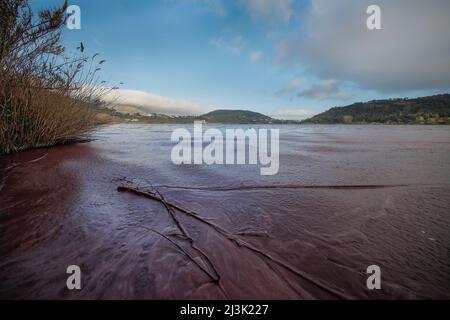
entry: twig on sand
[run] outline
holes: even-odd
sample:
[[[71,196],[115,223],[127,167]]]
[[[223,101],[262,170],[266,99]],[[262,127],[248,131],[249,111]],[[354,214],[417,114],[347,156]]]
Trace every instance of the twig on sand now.
[[[214,275],[213,275],[203,266],[187,251],[181,246],[170,238],[169,236],[158,231],[154,229],[143,226],[136,226],[157,234],[168,241],[172,244],[185,255],[195,264],[210,278],[212,282],[217,282],[220,280]]]
[[[237,246],[246,248],[256,254],[282,267],[330,294],[340,299],[351,299],[348,295],[323,283],[318,279],[299,270],[283,261],[282,261],[244,241],[238,238],[231,233],[220,226],[213,223],[203,218],[195,212],[188,210],[168,201],[158,192],[144,191],[137,188],[126,186],[119,186],[117,189],[118,192],[126,192],[154,200],[163,204],[174,220],[182,233],[184,229],[174,215],[173,211],[169,212],[169,209],[174,209],[183,213],[188,216],[193,218],[210,227],[230,241],[237,245]],[[191,242],[192,245],[193,239],[189,237]],[[208,261],[212,264],[208,257]]]
[[[217,284],[220,288],[223,294],[227,297],[226,293],[220,282],[221,276],[217,269],[211,260],[205,252],[197,247],[194,240],[183,226],[176,216],[174,211],[172,207],[166,202],[163,196],[159,192],[153,193],[148,192],[148,195],[151,195],[153,199],[158,201],[163,204],[166,210],[180,232],[183,239],[188,241],[193,250],[195,250],[206,263],[210,268],[212,272],[203,266],[190,254],[178,244],[174,241],[168,236],[160,232],[153,229],[142,226],[140,226],[146,229],[146,230],[151,231],[161,236],[170,242],[174,245],[180,250],[210,278],[213,283]],[[119,187],[117,191],[128,191],[132,190],[141,191],[137,188],[123,187]]]

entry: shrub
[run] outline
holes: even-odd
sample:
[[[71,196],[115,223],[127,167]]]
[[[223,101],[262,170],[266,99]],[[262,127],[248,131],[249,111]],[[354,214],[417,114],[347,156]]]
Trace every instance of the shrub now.
[[[349,115],[346,115],[342,117],[343,122],[346,124],[351,124],[353,121],[353,116]]]
[[[108,89],[99,86],[97,73],[104,61],[96,62],[97,54],[91,57],[84,56],[84,45],[80,44],[80,53],[74,57],[68,56],[60,43],[61,28],[65,25],[67,1],[59,8],[41,10],[35,19],[27,0],[0,0],[0,154],[14,152],[30,148],[53,145],[83,138],[93,128],[95,112],[92,107]]]

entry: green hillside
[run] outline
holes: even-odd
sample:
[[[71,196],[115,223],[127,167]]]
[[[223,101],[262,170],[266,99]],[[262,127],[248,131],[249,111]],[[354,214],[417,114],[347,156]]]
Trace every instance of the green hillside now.
[[[200,116],[168,116],[168,115],[152,113],[153,114],[144,113],[142,108],[137,107],[129,108],[124,108],[121,106],[111,108],[98,108],[99,121],[103,123],[105,122],[122,123],[132,122],[135,123],[152,123],[175,124],[187,124],[192,123],[195,121],[203,121],[207,123],[234,124],[287,124],[300,123],[297,121],[293,121],[277,120],[257,112],[242,110],[216,110]]]
[[[261,124],[268,123],[274,123],[275,120],[270,117],[264,115],[259,113],[250,111],[242,110],[216,110],[198,117],[198,118],[207,121],[205,122],[220,123],[233,123],[240,124],[257,123]]]
[[[302,122],[304,123],[321,124],[335,124],[344,123],[348,124],[352,123],[361,124],[372,123],[395,124],[450,124],[450,94],[437,95],[412,99],[400,99],[376,100],[362,103],[362,102],[343,107],[336,107],[324,112]]]

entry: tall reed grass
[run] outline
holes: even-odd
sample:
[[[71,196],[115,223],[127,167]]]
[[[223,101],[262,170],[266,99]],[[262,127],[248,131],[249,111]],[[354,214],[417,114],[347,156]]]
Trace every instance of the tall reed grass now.
[[[95,124],[95,113],[93,106],[99,103],[103,94],[110,90],[99,79],[98,74],[104,61],[99,61],[97,53],[90,57],[84,54],[84,44],[80,45],[76,54],[69,55],[60,43],[61,31],[67,18],[66,11],[67,4],[66,0],[59,8],[41,10],[35,18],[27,0],[0,0],[0,155],[36,147],[53,145],[83,138],[91,131]]]

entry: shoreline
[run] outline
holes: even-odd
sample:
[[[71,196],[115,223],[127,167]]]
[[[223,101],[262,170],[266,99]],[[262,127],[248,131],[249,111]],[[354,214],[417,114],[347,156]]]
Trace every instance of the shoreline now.
[[[90,142],[26,151],[0,158],[0,173],[3,177],[0,197],[0,297],[7,299],[327,299],[436,298],[449,297],[439,269],[424,273],[420,266],[436,258],[447,248],[445,204],[450,203],[447,185],[438,185],[445,178],[434,165],[413,181],[405,180],[417,166],[415,159],[407,157],[410,149],[433,150],[440,154],[428,153],[435,164],[442,165],[441,156],[448,142],[446,130],[413,129],[390,141],[396,130],[387,133],[374,127],[363,135],[358,128],[356,138],[351,127],[329,131],[289,132],[283,142],[290,146],[282,155],[284,166],[279,176],[269,179],[254,176],[250,168],[240,168],[242,175],[223,167],[175,167],[166,156],[170,154],[170,128],[146,126],[128,131],[109,125]],[[390,271],[383,274],[383,292],[367,291],[365,268],[377,261]],[[166,204],[173,205],[176,223],[164,203],[119,190],[124,184],[142,191],[153,190],[151,184],[164,196]],[[68,291],[65,286],[68,265],[79,265],[82,272],[82,291]],[[363,177],[371,167],[377,168],[377,177],[367,175],[370,180],[358,179],[358,185],[371,187],[355,189],[355,176]],[[381,156],[391,149],[391,166],[382,171],[386,159]],[[404,257],[415,267],[404,271]],[[397,159],[409,160],[396,169]],[[309,170],[299,172],[298,161]],[[395,181],[386,178],[394,169]],[[376,160],[367,165],[366,157]],[[374,147],[368,150],[367,138]],[[330,166],[328,161],[345,166]],[[200,219],[185,213],[194,212]],[[237,244],[245,243],[256,250]],[[187,235],[182,235],[178,223]],[[302,149],[301,156],[294,152]]]
[[[143,226],[142,221],[148,220],[149,209],[159,216],[150,219],[147,225],[163,230],[172,224],[162,205],[130,195],[124,195],[116,191],[117,185],[113,176],[101,179],[93,172],[111,170],[88,143],[51,147],[46,154],[37,156],[34,151],[25,151],[18,156],[10,156],[24,161],[9,161],[18,165],[9,168],[4,182],[7,187],[0,196],[1,237],[0,256],[0,278],[2,282],[0,297],[8,299],[67,298],[94,299],[129,298],[164,299],[195,298],[199,299],[286,298],[307,298],[311,296],[302,290],[289,288],[286,282],[273,279],[274,272],[259,256],[242,251],[227,239],[204,226],[200,226],[188,217],[178,217],[187,230],[194,227],[202,232],[196,236],[196,244],[217,265],[226,293],[206,277],[194,263],[190,263],[187,255],[197,255],[187,244],[181,241],[178,248],[157,234],[149,233]],[[83,283],[88,287],[81,291],[74,293],[64,290],[66,266],[78,264],[83,271]],[[229,282],[228,277],[235,278],[234,272],[239,271],[240,277],[246,274],[244,283]],[[333,296],[318,288],[312,288],[319,296],[332,298]],[[139,216],[130,219],[136,221],[136,226],[128,217],[132,211]],[[101,180],[98,186],[88,187],[94,180]],[[88,178],[81,169],[89,165]],[[177,266],[182,269],[165,270],[170,265]],[[106,284],[116,278],[116,284]],[[180,255],[179,250],[188,252]],[[229,262],[228,256],[235,257]]]

